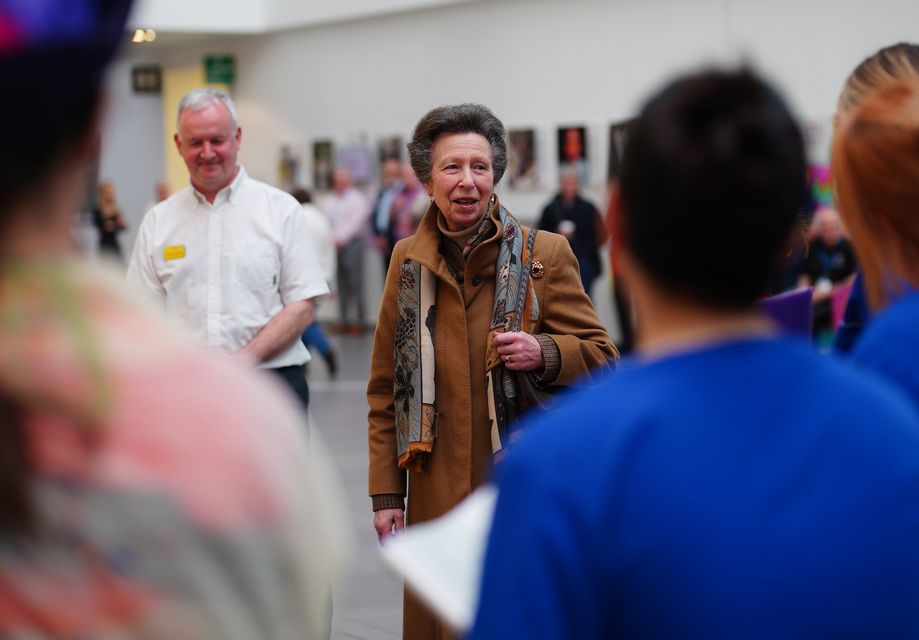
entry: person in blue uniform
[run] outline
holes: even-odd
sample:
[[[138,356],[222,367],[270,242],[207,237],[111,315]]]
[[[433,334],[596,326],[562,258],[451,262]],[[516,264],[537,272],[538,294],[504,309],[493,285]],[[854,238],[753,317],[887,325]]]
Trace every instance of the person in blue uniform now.
[[[919,79],[886,84],[843,121],[838,129],[832,159],[840,212],[851,231],[854,245],[863,267],[863,277],[870,305],[876,314],[855,342],[851,354],[855,363],[880,375],[906,392],[919,410],[919,259],[919,98]]]
[[[900,42],[880,49],[859,63],[845,81],[839,100],[834,121],[837,126],[845,120],[868,96],[873,95],[878,88],[888,83],[904,79],[919,79],[919,44],[905,42]],[[870,320],[872,315],[861,273],[856,272],[841,324],[837,329],[833,349],[838,354],[846,354],[850,352],[857,339]]]
[[[805,343],[779,336],[754,307],[800,213],[807,206],[804,143],[793,118],[777,93],[748,71],[706,71],[676,80],[647,102],[632,132],[614,202],[614,236],[621,239],[622,270],[638,309],[637,355],[598,385],[570,396],[565,405],[533,422],[498,470],[498,502],[488,545],[473,640],[500,638],[706,638],[919,638],[919,424],[905,396],[844,362],[818,356]]]

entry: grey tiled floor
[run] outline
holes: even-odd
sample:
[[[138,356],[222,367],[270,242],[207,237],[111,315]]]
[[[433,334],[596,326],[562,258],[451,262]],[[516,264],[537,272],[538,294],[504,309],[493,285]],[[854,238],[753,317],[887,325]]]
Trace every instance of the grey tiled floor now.
[[[360,336],[329,336],[336,345],[340,361],[338,377],[334,380],[329,379],[324,362],[317,358],[311,363],[309,372],[311,429],[321,434],[339,471],[347,504],[346,514],[351,522],[355,543],[349,562],[343,591],[334,604],[332,639],[391,640],[402,638],[402,581],[383,566],[378,554],[378,543],[372,527],[372,513],[367,491],[367,407],[365,394],[369,368],[372,333]]]

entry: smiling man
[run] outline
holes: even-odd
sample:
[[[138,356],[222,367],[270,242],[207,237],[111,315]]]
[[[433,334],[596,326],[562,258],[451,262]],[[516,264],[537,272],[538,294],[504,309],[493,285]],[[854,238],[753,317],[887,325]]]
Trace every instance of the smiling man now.
[[[306,406],[309,398],[303,367],[310,357],[299,338],[311,321],[315,298],[329,292],[297,201],[285,192],[250,178],[237,161],[242,136],[232,99],[223,91],[201,88],[189,92],[179,101],[175,145],[189,170],[190,185],[149,210],[139,230],[127,278],[189,328],[200,343],[228,354],[238,354],[281,376]]]

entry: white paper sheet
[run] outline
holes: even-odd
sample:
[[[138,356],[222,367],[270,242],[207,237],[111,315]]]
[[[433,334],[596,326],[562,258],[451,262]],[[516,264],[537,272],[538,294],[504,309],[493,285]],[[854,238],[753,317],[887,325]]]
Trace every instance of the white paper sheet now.
[[[451,511],[438,519],[406,528],[402,534],[390,537],[382,548],[382,555],[387,564],[403,577],[410,588],[450,625],[455,631],[462,633],[468,630],[473,622],[480,589],[480,583],[488,534],[492,523],[497,492],[494,486],[486,485],[475,492]]]

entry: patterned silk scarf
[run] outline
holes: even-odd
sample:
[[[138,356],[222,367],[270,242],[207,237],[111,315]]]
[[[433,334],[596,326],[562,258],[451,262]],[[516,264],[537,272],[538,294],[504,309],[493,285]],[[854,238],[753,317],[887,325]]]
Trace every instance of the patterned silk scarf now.
[[[394,344],[394,398],[398,461],[400,467],[420,471],[431,452],[436,434],[433,327],[435,314],[436,276],[416,261],[406,260],[402,266],[397,297],[398,315]],[[496,332],[528,330],[535,324],[539,312],[535,294],[529,280],[529,269],[535,232],[531,231],[525,247],[524,232],[518,221],[499,204],[498,216],[503,230],[496,265],[495,295],[486,356],[486,379],[490,427],[493,453],[497,456],[513,436],[516,389],[513,373],[506,369],[491,341]]]
[[[530,269],[537,230],[531,230],[526,235],[517,221],[501,207],[500,214],[503,231],[496,267],[496,286],[493,311],[487,344],[486,361],[486,389],[488,402],[490,434],[493,454],[497,460],[501,458],[503,451],[519,432],[516,426],[519,413],[517,406],[518,389],[515,373],[506,368],[493,342],[495,333],[523,331],[531,332],[538,318],[539,310],[537,299],[530,278]]]
[[[406,260],[402,266],[397,297],[398,317],[394,342],[394,397],[399,467],[420,471],[424,461],[431,452],[436,433],[434,400],[435,394],[433,331],[436,289],[436,278],[432,272],[416,261]]]

